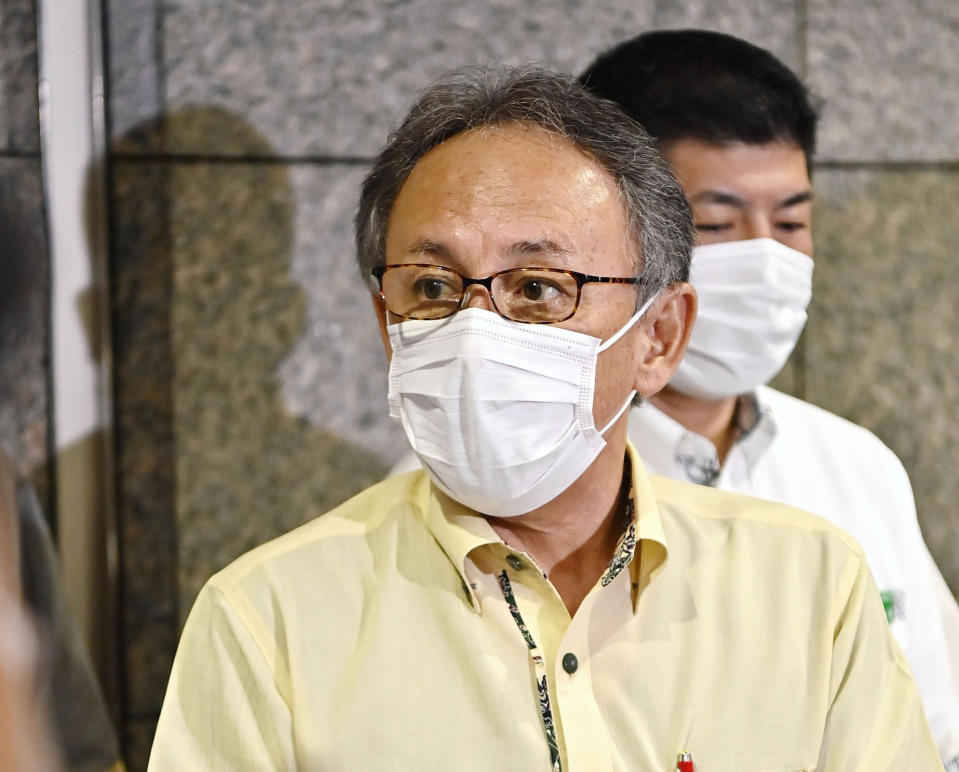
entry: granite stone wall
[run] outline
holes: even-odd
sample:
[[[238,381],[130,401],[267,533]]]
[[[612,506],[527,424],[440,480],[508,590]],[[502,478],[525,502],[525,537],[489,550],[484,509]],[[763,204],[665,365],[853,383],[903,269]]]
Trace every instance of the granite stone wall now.
[[[959,187],[959,4],[932,0],[887,0],[839,4],[826,0],[809,0],[806,9],[805,54],[807,82],[825,102],[814,178],[816,263],[814,298],[804,342],[804,397],[871,429],[899,455],[911,477],[925,539],[953,592],[959,594],[959,477],[953,472],[959,453],[959,361],[957,357],[959,286],[955,256],[959,227],[954,215]]]
[[[697,25],[738,34],[770,49],[799,71],[826,100],[816,175],[817,292],[804,341],[781,381],[791,390],[873,429],[898,452],[912,475],[928,542],[954,589],[959,589],[959,521],[948,505],[959,493],[951,462],[959,453],[955,348],[959,283],[952,268],[957,232],[950,210],[959,190],[959,146],[956,127],[959,63],[959,7],[955,3],[884,0],[838,4],[824,0],[560,0],[395,0],[311,0],[247,3],[207,0],[108,0],[111,227],[124,658],[124,736],[131,770],[144,765],[178,631],[201,582],[244,550],[317,515],[378,478],[406,447],[401,432],[385,416],[386,363],[366,290],[354,273],[351,228],[356,192],[369,160],[417,89],[445,69],[468,62],[538,63],[577,72],[600,50],[643,29]]]
[[[49,262],[46,250],[38,115],[36,15],[33,0],[0,0],[0,230],[0,384],[0,445],[13,460],[19,472],[33,481],[46,511],[50,512],[51,484],[49,439],[50,395],[47,370],[49,327]]]

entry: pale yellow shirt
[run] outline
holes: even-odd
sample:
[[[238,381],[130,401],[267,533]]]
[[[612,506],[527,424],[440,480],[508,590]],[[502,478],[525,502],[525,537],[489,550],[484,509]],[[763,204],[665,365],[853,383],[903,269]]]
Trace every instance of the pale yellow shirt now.
[[[942,770],[907,666],[888,629],[883,606],[857,543],[829,523],[781,505],[647,476],[632,448],[637,556],[606,585],[599,581],[571,620],[557,592],[526,555],[509,550],[482,517],[440,494],[421,471],[388,479],[326,515],[246,555],[210,580],[200,594],[184,629],[154,743],[150,771],[249,770],[546,772],[551,766],[530,650],[508,607],[498,578],[505,570],[523,620],[542,654],[562,764],[565,772],[673,772],[679,750],[690,750],[698,772],[893,771]]]

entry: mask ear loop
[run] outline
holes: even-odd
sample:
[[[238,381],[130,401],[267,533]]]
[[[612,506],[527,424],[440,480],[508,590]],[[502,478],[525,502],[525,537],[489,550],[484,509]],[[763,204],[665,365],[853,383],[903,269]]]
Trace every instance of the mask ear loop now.
[[[623,414],[631,405],[636,394],[638,393],[632,389],[625,402],[613,417],[599,433],[602,436],[616,423]]]
[[[633,327],[652,305],[658,297],[659,292],[657,292],[632,316],[622,328],[610,338],[598,347],[597,352],[601,352],[610,347],[624,335],[627,331]],[[612,418],[599,433],[602,436],[616,423],[623,414],[631,405],[637,393],[636,390],[631,390],[626,400]]]
[[[660,293],[656,292],[612,337],[601,343],[597,350],[598,353],[607,349],[616,343],[626,332],[630,330],[652,305],[658,297]]]

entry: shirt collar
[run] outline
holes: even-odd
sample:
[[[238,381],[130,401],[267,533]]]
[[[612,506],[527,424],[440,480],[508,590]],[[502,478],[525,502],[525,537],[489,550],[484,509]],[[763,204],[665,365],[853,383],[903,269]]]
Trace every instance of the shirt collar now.
[[[647,402],[632,411],[629,420],[629,436],[652,473],[696,484],[715,484],[722,472],[715,448],[709,439],[689,430],[652,404]],[[739,396],[735,419],[740,427],[732,452],[742,453],[747,470],[751,472],[770,446],[776,434],[776,426],[771,407],[763,398],[763,390],[759,390]]]
[[[739,423],[740,432],[735,444],[742,452],[750,474],[771,445],[776,435],[777,429],[771,405],[763,399],[765,387],[760,387],[755,393],[744,395],[740,398],[736,419]]]
[[[422,509],[426,514],[427,526],[459,574],[465,591],[475,611],[480,611],[480,604],[470,583],[466,570],[466,557],[476,548],[491,544],[502,544],[502,540],[483,516],[454,500],[434,486],[426,473],[422,472],[423,495],[425,499]]]
[[[668,558],[668,546],[654,489],[640,453],[631,441],[627,441],[627,452],[630,456],[633,483],[634,513],[638,554],[638,560],[634,558],[630,566],[633,588],[632,596],[634,614],[638,606],[639,597],[645,588],[660,571]]]
[[[627,451],[632,481],[633,515],[618,549],[612,559],[608,575],[616,570],[616,560],[622,560],[628,566],[632,576],[634,612],[639,594],[663,565],[667,556],[666,540],[654,491],[649,476],[635,447],[627,441]],[[426,513],[427,526],[459,574],[465,591],[474,609],[479,611],[480,604],[470,584],[466,569],[466,559],[473,550],[489,545],[496,545],[505,550],[503,542],[483,516],[455,501],[434,486],[424,471],[419,492],[422,510]],[[635,541],[635,550],[623,548],[632,536]],[[638,551],[639,560],[634,559]]]

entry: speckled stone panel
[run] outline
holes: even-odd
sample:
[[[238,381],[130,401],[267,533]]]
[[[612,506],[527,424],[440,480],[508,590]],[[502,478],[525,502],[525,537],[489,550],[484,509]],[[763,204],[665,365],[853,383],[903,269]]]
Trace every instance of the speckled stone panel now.
[[[940,0],[877,0],[873,2],[837,3],[832,0],[808,0],[808,78],[811,88],[825,100],[818,158],[830,160],[959,160],[959,8],[959,3]]]
[[[127,135],[130,129],[154,118],[163,112],[163,65],[161,5],[157,0],[102,0],[106,11],[108,50],[104,63],[108,74],[110,119],[116,137],[124,136],[128,144],[131,138]],[[151,135],[157,145],[161,145],[162,135]],[[158,146],[152,150],[163,150]]]
[[[804,65],[799,24],[801,0],[655,0],[654,23],[655,28],[700,28],[726,33],[739,37],[768,50],[779,58],[788,66],[800,73]]]
[[[50,401],[47,367],[49,326],[49,267],[44,226],[41,170],[39,160],[0,158],[0,352],[0,442],[15,463],[19,473],[33,480],[45,508],[49,513],[48,434]]]
[[[173,355],[170,339],[170,311],[172,284],[172,235],[170,229],[169,172],[162,164],[113,165],[111,253],[113,296],[114,393],[117,489],[120,553],[121,666],[124,710],[138,713],[159,711],[180,627],[177,606],[177,556],[175,452],[173,425]]]
[[[619,0],[597,4],[580,0],[515,2],[508,0],[477,3],[466,0],[398,0],[388,3],[371,0],[303,0],[299,2],[236,3],[223,0],[156,0],[159,11],[137,11],[143,0],[113,4],[114,24],[126,30],[114,45],[136,47],[134,54],[118,51],[112,56],[134,61],[147,44],[150,26],[159,20],[162,32],[156,48],[161,53],[162,99],[170,110],[189,104],[216,105],[245,116],[282,155],[372,156],[384,140],[388,130],[419,89],[444,70],[466,63],[540,64],[572,72],[584,67],[597,52],[651,25],[651,0]],[[184,126],[166,138],[170,152],[249,153],[238,137],[201,135]],[[113,99],[129,107],[114,116],[114,132],[126,133],[141,110],[136,75],[113,84]]]
[[[319,202],[299,201],[288,168],[277,164],[195,164],[171,169],[171,230],[175,235],[172,325],[175,374],[176,479],[181,609],[185,611],[204,580],[239,554],[329,509],[380,478],[387,468],[370,429],[385,412],[383,394],[375,407],[364,403],[365,381],[377,382],[385,395],[384,364],[371,373],[365,369],[384,358],[365,291],[351,272],[352,253],[319,223],[306,223],[310,236],[294,228],[322,203],[322,194],[338,195],[334,182],[344,171],[334,168],[326,177],[328,187],[311,187]],[[315,424],[291,411],[283,396],[281,369],[310,323],[318,344],[312,354],[320,360],[306,385],[322,405]],[[313,260],[319,264],[322,286],[317,299],[321,309],[310,314],[311,297],[291,273],[292,267]],[[337,416],[335,431],[324,421]]]
[[[38,152],[39,146],[37,51],[37,22],[33,0],[0,0],[0,151]]]
[[[955,256],[959,227],[954,211],[959,195],[959,174],[955,171],[818,171],[816,221],[817,261],[813,307],[806,335],[808,399],[871,429],[900,456],[911,476],[925,538],[952,590],[959,591],[959,516],[954,505],[959,498],[959,477],[954,473],[959,451],[959,363],[955,341],[959,330],[959,284]]]
[[[123,484],[132,486],[128,535],[144,530],[143,550],[151,545],[175,552],[176,604],[182,620],[203,580],[242,552],[329,509],[382,476],[390,457],[388,436],[377,441],[377,432],[389,430],[385,404],[385,361],[366,289],[355,275],[349,231],[358,178],[350,166],[298,170],[294,176],[283,163],[184,163],[119,161],[115,165],[118,235],[114,247],[120,290],[123,368],[130,407],[121,412],[138,421],[119,430]],[[169,113],[162,120],[130,132],[151,142],[185,125],[201,127],[206,136],[235,135],[259,157],[272,155],[270,144],[242,119],[220,109],[195,107]],[[323,406],[308,419],[283,395],[284,366],[309,328],[315,344],[312,355],[323,360],[297,382]],[[156,615],[165,625],[170,601],[165,591],[173,560],[165,557],[154,580]],[[131,572],[141,559],[148,567],[159,558],[134,549],[126,561]],[[148,458],[143,452],[152,430],[159,452]],[[156,507],[142,494],[161,484]],[[366,403],[371,391],[379,392],[376,406]]]
[[[389,418],[386,399],[388,363],[367,285],[360,280],[355,261],[353,222],[360,185],[367,166],[309,166],[293,168],[291,178],[297,201],[295,234],[290,273],[306,296],[305,323],[293,349],[277,369],[285,408],[292,414],[306,418],[311,424],[345,437],[390,463],[409,449],[400,425]]]

